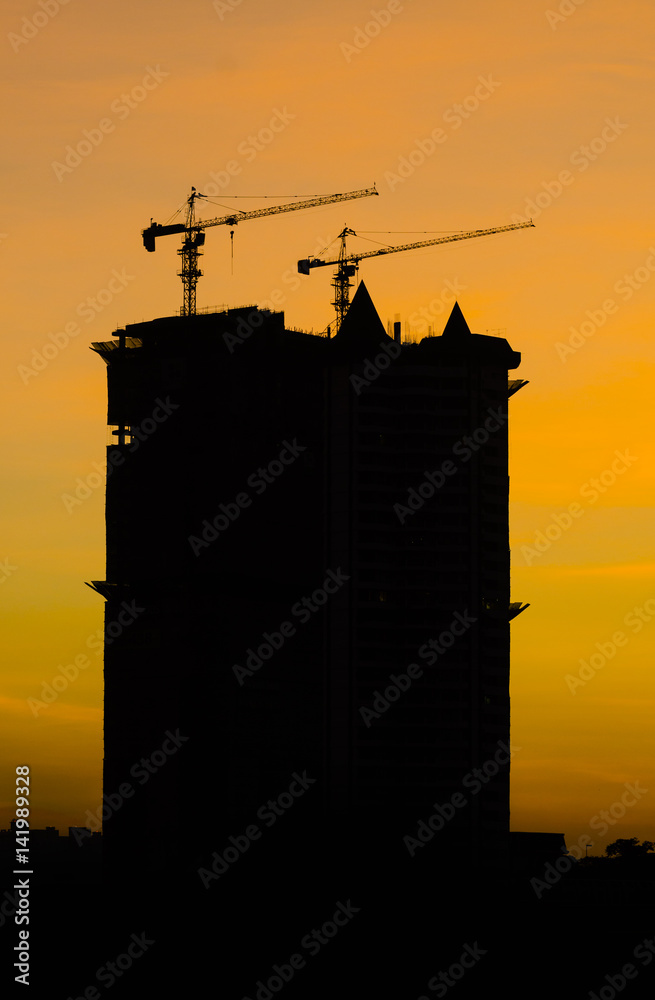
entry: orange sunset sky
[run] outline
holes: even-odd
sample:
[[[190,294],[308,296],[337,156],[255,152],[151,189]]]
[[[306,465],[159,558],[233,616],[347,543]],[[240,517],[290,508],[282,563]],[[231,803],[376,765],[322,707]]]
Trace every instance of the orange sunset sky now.
[[[512,829],[563,832],[570,847],[587,834],[597,855],[616,837],[655,838],[655,756],[653,752],[655,577],[653,400],[655,232],[650,219],[655,136],[653,125],[653,6],[649,0],[566,0],[549,8],[546,0],[396,0],[389,3],[243,0],[114,0],[112,4],[7,0],[2,8],[5,208],[0,237],[3,277],[1,635],[2,639],[0,828],[10,824],[15,765],[31,765],[34,827],[82,825],[102,800],[102,660],[87,644],[103,624],[103,602],[83,581],[104,579],[104,488],[99,482],[107,442],[105,365],[88,347],[123,325],[173,314],[181,305],[176,236],[159,240],[156,254],[146,254],[139,235],[152,219],[165,224],[195,187],[216,195],[200,217],[286,201],[288,196],[337,193],[378,184],[379,197],[247,222],[235,228],[233,274],[228,226],[208,230],[197,306],[266,304],[276,292],[289,326],[320,331],[331,321],[331,267],[295,280],[296,261],[332,242],[344,224],[380,243],[402,243],[534,218],[535,228],[365,261],[359,268],[384,323],[400,314],[407,336],[417,336],[443,328],[453,287],[472,331],[504,336],[523,359],[514,376],[530,381],[510,402],[512,597],[532,605],[512,624]],[[83,653],[90,665],[36,716],[29,701]],[[598,817],[621,800],[627,782],[641,791],[622,819],[617,806],[604,834]],[[63,498],[89,479],[89,497],[68,510]],[[376,246],[351,237],[351,250]]]

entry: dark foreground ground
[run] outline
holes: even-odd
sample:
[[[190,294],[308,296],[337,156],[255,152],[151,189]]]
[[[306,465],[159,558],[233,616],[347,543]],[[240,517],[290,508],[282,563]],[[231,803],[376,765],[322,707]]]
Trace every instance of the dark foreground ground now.
[[[147,882],[137,876],[104,884],[93,866],[84,874],[91,884],[77,884],[70,871],[32,877],[29,904],[30,987],[14,983],[18,926],[14,923],[15,888],[5,879],[0,931],[2,995],[96,1000],[100,997],[218,997],[237,1000],[368,998],[475,997],[494,995],[533,998],[638,998],[653,996],[655,959],[655,913],[652,884],[640,878],[603,881],[574,872],[537,896],[528,878],[494,882],[454,868],[443,858],[435,869],[421,858],[394,868],[382,858],[366,858],[365,849],[349,857],[314,860],[299,847],[295,855],[244,853],[224,874],[205,885],[197,873],[166,872]]]

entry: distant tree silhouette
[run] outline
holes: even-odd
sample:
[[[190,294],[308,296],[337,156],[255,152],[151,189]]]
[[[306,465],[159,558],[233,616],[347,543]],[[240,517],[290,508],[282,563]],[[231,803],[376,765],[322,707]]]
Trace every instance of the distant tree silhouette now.
[[[649,841],[645,841],[640,844],[637,837],[618,839],[606,847],[605,851],[606,857],[635,858],[640,858],[644,856],[649,852],[654,850],[655,846],[653,842]]]

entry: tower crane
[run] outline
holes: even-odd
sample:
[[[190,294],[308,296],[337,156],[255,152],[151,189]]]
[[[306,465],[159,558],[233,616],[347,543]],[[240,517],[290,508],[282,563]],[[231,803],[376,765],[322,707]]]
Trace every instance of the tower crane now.
[[[535,227],[531,219],[529,222],[513,224],[495,228],[465,232],[445,237],[395,246],[385,247],[372,251],[348,255],[346,251],[346,237],[358,235],[352,229],[344,228],[338,238],[342,241],[338,257],[327,260],[315,258],[298,260],[298,273],[309,275],[311,268],[336,264],[332,285],[335,291],[334,305],[336,312],[336,326],[338,331],[349,308],[349,295],[352,284],[350,280],[358,271],[359,261],[363,259],[445,243],[478,237],[522,228]]]
[[[162,225],[152,222],[148,228],[142,231],[143,243],[148,252],[155,252],[155,240],[161,236],[179,233],[184,234],[182,245],[178,252],[182,260],[181,271],[177,273],[182,279],[184,291],[181,315],[196,315],[196,284],[203,272],[198,267],[198,257],[202,255],[200,248],[205,244],[205,229],[216,225],[228,225],[235,226],[242,221],[350,200],[377,195],[376,186],[345,193],[314,197],[300,201],[248,211],[236,210],[228,215],[205,220],[196,221],[195,206],[197,199],[206,197],[192,187],[191,194],[187,200],[186,216],[185,223]]]

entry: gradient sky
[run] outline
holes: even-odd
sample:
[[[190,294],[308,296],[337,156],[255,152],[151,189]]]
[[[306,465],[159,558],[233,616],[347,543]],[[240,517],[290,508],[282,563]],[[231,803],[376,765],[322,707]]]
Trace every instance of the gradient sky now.
[[[381,243],[418,241],[447,233],[501,226],[532,216],[535,228],[365,261],[359,268],[384,323],[400,314],[408,336],[421,336],[420,309],[440,334],[453,285],[472,331],[503,336],[523,355],[518,375],[530,381],[510,403],[512,595],[532,606],[512,624],[512,800],[512,829],[563,832],[570,846],[587,833],[597,854],[616,836],[655,836],[655,756],[653,752],[655,577],[652,389],[655,235],[649,220],[655,140],[652,111],[654,10],[648,0],[590,0],[547,7],[539,0],[384,3],[244,0],[91,4],[7,0],[2,9],[5,209],[0,244],[4,282],[1,603],[3,637],[0,826],[10,823],[14,765],[31,764],[35,827],[83,825],[102,800],[102,661],[86,643],[102,626],[102,601],[83,582],[104,578],[104,489],[97,483],[107,441],[105,364],[87,348],[125,324],[172,314],[181,306],[176,236],[160,240],[155,255],[144,252],[140,234],[151,218],[164,224],[183,204],[192,186],[218,194],[200,216],[268,203],[228,196],[324,194],[377,185],[380,197],[243,223],[235,231],[233,274],[228,227],[208,229],[197,306],[264,304],[279,289],[288,326],[321,331],[331,319],[331,268],[317,269],[294,288],[295,262],[331,242],[345,225]],[[27,701],[85,653],[90,664],[36,717]],[[646,792],[600,837],[598,819],[636,781]],[[68,511],[62,497],[91,476],[88,499]],[[588,680],[571,690],[571,680],[596,655]],[[350,249],[372,249],[375,244],[351,237]]]

